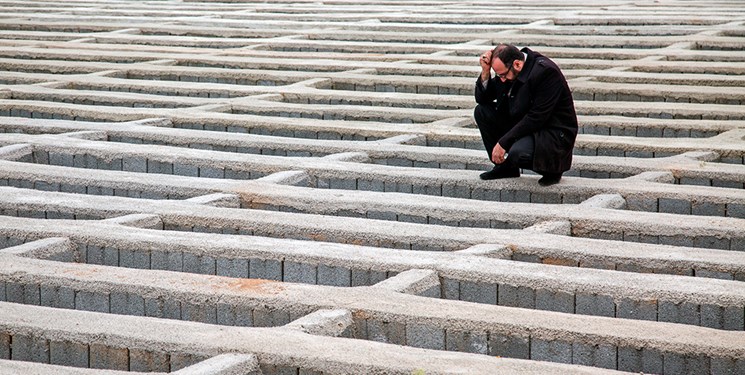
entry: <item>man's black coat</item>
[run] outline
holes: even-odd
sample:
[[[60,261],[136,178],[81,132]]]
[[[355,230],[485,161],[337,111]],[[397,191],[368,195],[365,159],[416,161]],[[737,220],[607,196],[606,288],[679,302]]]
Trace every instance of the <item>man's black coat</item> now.
[[[537,172],[561,173],[571,168],[572,152],[578,129],[578,123],[571,93],[565,78],[556,64],[547,57],[524,47],[521,51],[527,54],[527,59],[522,69],[510,87],[509,83],[505,84],[497,77],[491,78],[485,89],[478,78],[474,96],[478,104],[490,106],[508,106],[509,118],[501,119],[508,124],[507,128],[512,128],[497,142],[508,152],[515,141],[529,134],[534,134],[535,144],[533,170]],[[500,113],[506,113],[505,108],[498,108]]]

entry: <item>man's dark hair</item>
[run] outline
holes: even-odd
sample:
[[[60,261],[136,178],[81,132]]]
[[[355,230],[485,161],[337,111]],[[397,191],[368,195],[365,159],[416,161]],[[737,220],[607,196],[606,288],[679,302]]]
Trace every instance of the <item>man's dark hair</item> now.
[[[524,60],[524,55],[516,46],[508,44],[500,44],[495,47],[492,53],[492,56],[495,56],[501,60],[504,65],[507,66],[511,65],[515,60]]]

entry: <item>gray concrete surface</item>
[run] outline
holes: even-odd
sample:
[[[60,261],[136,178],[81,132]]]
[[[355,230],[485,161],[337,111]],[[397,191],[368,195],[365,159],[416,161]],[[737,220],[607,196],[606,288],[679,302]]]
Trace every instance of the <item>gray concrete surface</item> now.
[[[69,374],[171,373],[190,374],[337,374],[582,373],[745,374],[745,252],[745,8],[740,1],[522,1],[500,4],[489,1],[320,2],[312,0],[1,1],[0,6],[0,373]],[[477,174],[491,167],[472,119],[476,56],[501,41],[530,47],[556,60],[569,80],[580,122],[573,167],[556,186],[540,187],[534,173],[499,181],[480,181]]]

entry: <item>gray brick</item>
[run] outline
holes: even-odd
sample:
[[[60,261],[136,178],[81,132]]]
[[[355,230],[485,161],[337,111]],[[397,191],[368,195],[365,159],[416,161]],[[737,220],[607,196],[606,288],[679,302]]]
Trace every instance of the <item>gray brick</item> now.
[[[489,355],[495,356],[524,359],[531,359],[531,342],[530,338],[526,337],[507,335],[496,333],[490,333],[488,341],[489,345]]]
[[[126,249],[120,249],[119,252],[119,266],[122,267],[131,268],[135,268],[134,265],[135,261],[134,260],[134,250]]]
[[[230,259],[222,258],[217,258],[216,261],[216,275],[221,276],[228,276],[230,272],[231,266],[231,261]]]
[[[700,320],[699,305],[694,303],[686,302],[678,303],[674,303],[667,301],[659,301],[658,304],[659,305],[658,320],[662,322],[666,322],[679,323],[693,325],[700,325]]]
[[[168,270],[181,272],[183,269],[183,253],[179,251],[176,251],[167,253],[168,261]]]
[[[696,236],[694,239],[694,246],[697,247],[710,248],[717,249],[730,250],[730,242],[729,238],[719,238],[715,236]]]
[[[239,305],[235,307],[235,325],[245,327],[254,327],[253,318],[253,312],[250,307],[246,306]]]
[[[552,340],[550,341],[533,337],[531,338],[530,353],[530,359],[533,360],[556,362],[563,363],[572,363],[572,344],[570,343],[557,340]]]
[[[687,200],[682,199],[666,198],[659,198],[659,212],[671,213],[682,214],[691,214],[691,202]]]
[[[489,347],[488,342],[488,336],[486,332],[473,332],[448,329],[446,332],[446,350],[481,354],[488,354]]]
[[[198,303],[185,302],[181,304],[181,318],[184,320],[212,324],[217,324],[217,315],[216,308],[204,302]]]
[[[729,203],[726,205],[727,211],[727,217],[745,218],[745,204]]]
[[[460,300],[460,281],[451,279],[445,278],[442,280],[442,284],[443,294],[442,298],[446,299],[455,300]]]
[[[612,369],[616,369],[617,365],[617,350],[615,346],[605,345],[591,345],[579,343],[572,343],[572,363],[582,365],[605,368]]]
[[[25,284],[23,287],[23,298],[24,304],[35,305],[40,305],[40,286],[36,284]]]
[[[173,174],[183,176],[198,177],[200,170],[198,166],[179,163],[173,163]]]
[[[0,333],[0,359],[8,360],[11,359],[11,338],[9,334],[5,333]]]
[[[127,157],[125,156],[122,160],[122,170],[127,171],[143,173],[147,173],[147,162],[145,158],[139,157]]]
[[[103,264],[103,250],[100,246],[92,245],[87,245],[85,251],[85,255],[86,263],[91,264]]]
[[[656,198],[647,198],[643,196],[638,196],[630,195],[626,197],[627,209],[633,211],[658,212],[658,203]]]
[[[692,215],[717,216],[725,216],[726,210],[726,205],[723,203],[716,203],[697,201],[692,202]]]
[[[660,235],[658,240],[660,244],[663,244],[676,246],[693,247],[694,245],[694,239],[691,237],[687,237],[679,235],[674,236],[670,236]]]
[[[146,298],[144,299],[145,307],[145,316],[152,317],[163,317],[163,301],[159,299]]]
[[[167,252],[162,251],[158,250],[151,250],[151,269],[156,270],[168,270],[168,259]]]
[[[26,361],[32,361],[32,338],[28,336],[16,334],[11,337],[11,348],[10,352],[11,356],[11,360]]]
[[[480,282],[464,281],[460,281],[460,296],[461,300],[495,305],[497,304],[497,287],[495,284]]]
[[[198,256],[192,253],[188,253],[184,252],[183,255],[183,271],[190,273],[200,273],[201,267],[201,262]]]
[[[252,258],[249,262],[249,272],[250,278],[264,279],[282,281],[282,263],[279,261],[268,259],[262,259]]]
[[[57,306],[56,307],[70,309],[75,309],[75,290],[71,288],[67,287],[60,287],[57,291]]]
[[[129,348],[129,370],[135,372],[169,372],[169,358],[168,354],[159,352],[154,352],[133,348]]]
[[[445,332],[442,328],[419,324],[410,323],[406,325],[406,345],[416,347],[430,349],[441,350],[445,350]]]
[[[701,269],[696,269],[695,276],[698,277],[713,278],[727,280],[733,280],[734,276],[731,272],[717,271],[713,270]]]
[[[618,365],[617,369],[622,371],[635,372],[640,372],[642,368],[642,350],[629,347],[618,347]]]
[[[133,253],[133,268],[140,269],[150,269],[151,265],[150,264],[151,260],[150,259],[150,253],[146,251],[138,250]]]
[[[162,301],[161,309],[163,318],[182,320],[182,311],[181,302],[167,299]]]
[[[79,310],[99,312],[107,313],[110,311],[109,306],[109,294],[96,293],[87,291],[77,291],[75,294],[75,309]]]
[[[105,369],[127,371],[129,368],[129,359],[128,350],[125,348],[121,348],[109,347],[102,344],[92,343],[90,346],[89,358],[90,356],[90,368]]]
[[[745,374],[745,359],[740,359],[717,357],[712,357],[710,360],[710,373],[715,374],[730,375]]]
[[[665,353],[663,356],[663,370],[665,374],[686,374],[686,361],[684,356],[680,354],[676,353]]]
[[[529,287],[525,286],[519,286],[517,287],[506,284],[499,284],[499,305],[526,308],[535,308],[535,291]]]
[[[33,336],[28,337],[15,335],[12,339],[12,360],[21,360],[42,363],[49,363],[50,358],[49,355],[49,341],[43,337]],[[21,355],[25,358],[16,358],[15,353],[16,349],[21,349]],[[18,346],[16,344],[19,338],[21,338],[20,342]]]
[[[618,347],[618,370],[633,372],[639,372],[661,374],[663,373],[663,356],[658,350],[651,350],[646,348],[640,349],[628,347]]]
[[[238,278],[248,278],[249,268],[248,259],[232,259],[230,268],[228,276]]]
[[[616,317],[622,318],[657,321],[657,300],[637,301],[626,298],[622,298],[617,304],[616,311]]]
[[[574,295],[566,292],[541,289],[537,289],[535,295],[535,307],[536,309],[553,311],[571,313],[575,313],[575,300]]]
[[[144,298],[136,294],[128,293],[127,296],[127,314],[131,315],[140,316],[145,316],[145,303]]]
[[[282,281],[289,282],[312,284],[317,284],[317,267],[314,265],[289,261],[284,261],[284,280]]]
[[[202,167],[199,168],[199,177],[214,178],[224,178],[225,174],[224,169],[220,168],[202,166]]]
[[[399,214],[398,217],[398,221],[403,222],[426,224],[427,222],[427,218],[422,216],[416,216],[404,214]]]
[[[700,305],[701,317],[701,326],[719,329],[738,330],[743,330],[743,306],[723,306],[707,304]]]
[[[406,329],[404,324],[396,322],[382,322],[375,320],[367,320],[367,330],[368,340],[388,343],[400,345],[406,345]]]
[[[289,313],[282,310],[274,309],[268,309],[261,307],[253,310],[253,323],[258,327],[274,327],[281,326],[287,324],[291,321]]]
[[[87,368],[89,363],[88,350],[88,345],[66,341],[58,341],[50,340],[49,344],[50,360],[50,364],[66,366]]]
[[[333,266],[329,266],[319,263],[317,271],[318,285],[327,285],[343,287],[347,287],[351,286],[352,271],[344,267]]]
[[[114,292],[109,295],[109,302],[111,305],[110,309],[112,314],[118,314],[127,315],[127,294],[120,292]]]
[[[49,183],[42,181],[37,181],[33,183],[36,190],[49,191],[59,191],[59,184],[57,183]]]
[[[119,266],[119,253],[118,249],[113,248],[109,247],[105,247],[103,250],[103,264],[109,266]]]
[[[235,310],[232,305],[223,303],[218,303],[216,309],[216,324],[221,325],[232,326],[236,325],[236,315]]]
[[[203,274],[212,275],[217,275],[216,266],[216,261],[214,257],[203,255],[199,257],[200,264],[199,273]]]

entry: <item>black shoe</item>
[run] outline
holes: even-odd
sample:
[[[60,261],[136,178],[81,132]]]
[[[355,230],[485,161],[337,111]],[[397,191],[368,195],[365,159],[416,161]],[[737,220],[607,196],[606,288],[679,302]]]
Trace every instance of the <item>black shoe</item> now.
[[[539,179],[538,183],[542,186],[548,186],[556,184],[561,180],[561,174],[557,175],[544,175]]]
[[[491,170],[480,174],[480,178],[483,180],[490,180],[506,178],[515,178],[520,176],[519,168],[515,168],[509,167],[502,165],[497,165]]]

